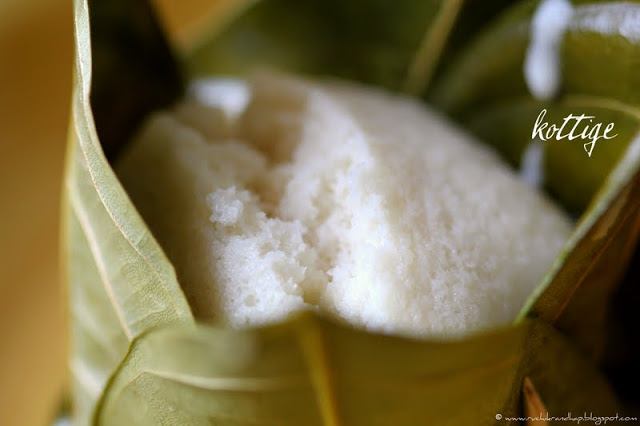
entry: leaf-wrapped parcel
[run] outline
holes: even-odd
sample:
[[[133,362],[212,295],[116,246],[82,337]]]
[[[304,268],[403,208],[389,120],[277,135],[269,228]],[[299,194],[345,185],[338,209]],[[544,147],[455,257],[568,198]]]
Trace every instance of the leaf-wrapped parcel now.
[[[618,407],[611,390],[593,363],[602,349],[603,311],[638,237],[640,141],[633,97],[620,97],[620,90],[608,90],[583,77],[580,86],[570,84],[574,61],[589,59],[594,74],[601,73],[596,60],[612,51],[639,52],[637,42],[602,30],[607,26],[574,25],[565,38],[567,93],[544,105],[553,116],[581,103],[622,123],[619,139],[606,146],[587,179],[580,173],[580,145],[548,150],[544,168],[548,190],[564,207],[582,213],[573,233],[542,281],[506,274],[503,288],[528,289],[499,321],[476,327],[485,331],[451,341],[379,335],[389,321],[383,300],[371,304],[371,314],[355,328],[313,312],[271,318],[277,323],[241,329],[210,323],[217,316],[206,297],[194,297],[183,269],[190,253],[167,242],[155,220],[161,216],[145,207],[143,179],[136,181],[135,153],[127,146],[144,119],[178,101],[186,84],[148,4],[143,1],[96,2],[75,0],[76,66],[66,184],[65,219],[72,333],[73,424],[222,424],[337,425],[490,424],[521,411],[521,390],[526,376],[551,413],[582,412],[615,413]],[[502,79],[512,82],[522,78],[515,65],[524,55],[532,5],[519,5],[467,44],[446,42],[464,5],[460,2],[371,2],[367,24],[358,18],[365,11],[358,0],[336,2],[273,0],[243,6],[216,28],[185,62],[191,76],[208,76],[231,71],[242,77],[257,66],[270,65],[293,71],[342,77],[423,94],[515,163],[522,152],[523,131],[539,104],[509,85],[481,94],[475,87],[459,95],[460,81]],[[155,145],[158,155],[139,176],[167,176],[166,151]],[[213,115],[201,130],[224,138],[234,133]],[[369,282],[387,286],[387,297],[394,298],[390,276],[375,275]],[[613,19],[616,4],[602,3],[601,20]],[[558,241],[545,254],[556,251],[568,226],[558,219]],[[369,136],[389,128],[378,120],[370,123]],[[127,193],[113,170],[120,161],[120,172],[132,193]],[[595,40],[607,49],[586,50],[584,40]],[[491,60],[491,44],[510,54]],[[491,69],[474,65],[475,55],[483,54]],[[558,159],[565,158],[569,165],[559,179]],[[572,183],[581,191],[578,197],[565,196]],[[420,253],[409,245],[398,259]],[[418,316],[417,326],[441,323]],[[398,329],[403,334],[417,335],[414,325]],[[621,60],[610,72],[625,77]],[[341,148],[326,142],[329,158]],[[183,111],[176,115],[188,121],[198,115]],[[509,239],[531,234],[512,230]],[[218,222],[225,222],[229,211],[219,212]],[[217,201],[229,195],[221,185]],[[263,134],[278,127],[268,121]],[[346,103],[359,101],[356,95],[346,97]],[[215,203],[205,215],[216,216]],[[438,57],[457,59],[438,64]]]

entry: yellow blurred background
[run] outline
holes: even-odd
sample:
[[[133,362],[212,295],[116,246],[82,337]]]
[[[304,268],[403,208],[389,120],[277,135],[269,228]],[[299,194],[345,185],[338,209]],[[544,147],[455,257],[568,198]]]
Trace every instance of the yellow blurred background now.
[[[66,332],[63,289],[59,264],[59,205],[72,76],[73,47],[72,0],[0,0],[0,426],[27,426],[48,424],[60,404],[66,381]],[[161,16],[175,43],[182,44],[230,0],[155,0]]]

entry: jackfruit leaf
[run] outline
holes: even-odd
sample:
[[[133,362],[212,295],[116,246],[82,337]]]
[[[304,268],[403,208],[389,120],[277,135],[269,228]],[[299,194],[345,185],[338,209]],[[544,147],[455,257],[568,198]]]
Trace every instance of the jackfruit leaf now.
[[[603,353],[608,301],[626,267],[638,239],[640,214],[640,75],[637,71],[637,59],[640,54],[640,5],[629,2],[578,3],[560,50],[562,81],[560,93],[552,102],[538,102],[528,93],[523,72],[523,65],[530,36],[530,20],[538,2],[527,2],[508,11],[490,28],[475,39],[443,73],[443,77],[435,84],[429,98],[435,105],[445,110],[483,140],[493,145],[514,165],[519,165],[524,149],[534,143],[543,144],[544,184],[548,192],[568,209],[580,215],[577,226],[563,252],[520,314],[520,319],[529,314],[540,316],[570,334],[597,359]],[[608,123],[614,123],[615,139],[597,141],[590,157],[586,153],[584,139],[532,141],[534,124],[543,108],[549,111],[543,121],[560,125],[569,114],[594,116],[591,127],[603,122],[600,135]]]
[[[75,424],[89,424],[93,418],[98,424],[350,424],[415,424],[416,418],[430,424],[494,424],[496,414],[516,415],[524,376],[530,377],[549,409],[564,413],[567,409],[612,412],[616,405],[607,386],[585,359],[543,322],[526,320],[516,326],[457,342],[436,343],[376,335],[338,325],[310,314],[272,327],[242,331],[217,329],[195,324],[172,267],[118,182],[102,148],[116,154],[147,113],[166,104],[179,95],[181,86],[173,60],[146,1],[74,2],[77,52],[66,182],[65,219],[72,331],[73,412]],[[315,69],[322,61],[305,64],[310,70],[358,78],[396,88],[407,88],[412,60],[427,51],[419,47],[439,45],[422,33],[417,54],[381,47],[342,60],[356,64],[347,69]],[[383,35],[402,47],[407,39],[381,27],[372,45],[384,42]],[[388,11],[392,29],[412,21],[412,14]],[[344,36],[349,49],[368,48],[355,32]],[[423,30],[453,18],[425,18]],[[275,40],[259,55],[278,57]],[[337,20],[353,19],[355,29],[360,25],[354,9]],[[292,1],[291,8],[303,18],[306,9]],[[376,61],[394,63],[376,69]],[[415,2],[416,16],[425,3]],[[299,69],[294,62],[276,62]],[[330,3],[338,11],[344,3]],[[288,20],[297,16],[281,11]],[[98,101],[98,93],[107,93]]]
[[[102,79],[92,79],[92,46],[90,35],[90,17],[86,1],[75,1],[75,14],[77,55],[74,91],[72,97],[72,116],[65,182],[64,221],[72,330],[71,369],[73,381],[73,405],[76,424],[87,424],[108,379],[125,355],[132,340],[149,328],[178,321],[193,322],[190,310],[178,284],[173,268],[152,236],[119,183],[104,154],[97,135],[89,93],[98,87],[100,92],[105,92],[109,83],[102,70]],[[119,3],[121,12],[133,20],[128,24],[144,30],[135,19],[141,11],[140,2],[92,2],[91,21],[102,13],[101,7],[113,8]],[[115,76],[116,85],[110,89],[123,97],[131,97],[130,82]],[[121,56],[102,51],[102,59],[96,66],[125,71],[123,62],[114,68],[106,64],[107,59],[118,61],[124,60]],[[140,109],[136,96],[129,99],[128,112]],[[152,34],[142,41],[150,44],[149,53],[158,41]],[[113,109],[100,107],[94,110],[102,114]],[[129,122],[128,118],[114,123],[124,127]],[[147,79],[145,84],[156,85],[158,80]],[[103,42],[93,47],[99,50],[106,48]],[[136,94],[149,92],[153,87],[147,87]],[[160,92],[165,86],[154,88]],[[141,105],[149,105],[146,98]],[[123,105],[122,98],[115,103]],[[131,42],[127,37],[122,43]]]
[[[192,76],[210,76],[214,74],[227,74],[240,75],[257,67],[276,67],[301,73],[330,75],[361,81],[411,93],[421,93],[428,84],[463,2],[459,0],[400,0],[392,2],[384,0],[266,0],[262,1],[242,1],[230,18],[212,25],[214,29],[196,45],[188,60]]]
[[[232,425],[418,425],[494,425],[497,413],[507,418],[518,415],[524,377],[530,377],[552,413],[615,412],[616,404],[605,382],[585,359],[553,329],[541,321],[529,321],[518,326],[457,342],[437,343],[364,333],[308,313],[281,325],[242,331],[207,327],[166,327],[151,331],[137,339],[109,386],[96,414],[97,423],[103,425],[209,424]]]

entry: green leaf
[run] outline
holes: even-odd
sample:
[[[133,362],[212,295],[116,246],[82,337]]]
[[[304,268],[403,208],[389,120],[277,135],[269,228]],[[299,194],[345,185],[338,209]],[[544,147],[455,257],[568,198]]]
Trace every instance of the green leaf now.
[[[547,122],[557,123],[570,114],[594,115],[596,122],[615,123],[616,138],[597,144],[591,156],[587,156],[581,141],[549,141],[544,143],[544,172],[546,190],[570,210],[581,213],[576,229],[555,265],[522,311],[519,319],[531,313],[554,323],[573,336],[584,348],[597,357],[604,349],[605,322],[609,299],[627,265],[638,235],[640,188],[640,91],[640,78],[637,72],[637,59],[640,55],[640,26],[629,18],[640,13],[640,4],[614,2],[578,5],[561,49],[562,71],[562,90],[557,100],[545,103],[537,102],[528,94],[523,75],[523,63],[529,39],[530,19],[537,2],[527,2],[512,9],[473,42],[443,74],[429,97],[435,104],[451,114],[482,139],[492,144],[513,164],[519,164],[524,148],[530,144],[533,125],[542,108],[548,109]]]
[[[191,75],[199,76],[217,74],[240,74],[260,66],[278,67],[291,71],[314,74],[328,74],[375,84],[412,93],[421,93],[428,84],[462,4],[461,0],[441,1],[402,0],[391,2],[384,0],[323,1],[315,0],[264,0],[251,2],[241,2],[234,20],[226,25],[216,25],[213,32],[196,46],[189,59]]]
[[[174,424],[205,425],[413,425],[419,424],[494,425],[496,414],[517,415],[522,378],[529,376],[553,413],[593,411],[604,413],[615,412],[616,404],[606,384],[590,364],[549,327],[540,322],[529,322],[521,326],[457,342],[442,343],[417,341],[395,337],[369,334],[330,322],[312,314],[306,314],[285,324],[245,331],[199,327],[166,327],[152,331],[136,340],[120,369],[113,379],[97,414],[97,423],[104,425],[134,424],[139,425]]]
[[[75,7],[77,56],[74,91],[72,101],[72,122],[67,160],[64,222],[66,231],[68,271],[72,333],[71,367],[74,389],[74,417],[78,425],[87,423],[109,377],[126,353],[130,342],[147,329],[163,324],[193,321],[189,308],[179,286],[173,269],[120,185],[103,152],[96,130],[89,95],[99,84],[106,85],[108,81],[92,78],[92,49],[90,41],[90,20],[86,1],[76,1]],[[98,6],[91,16],[100,16]],[[119,96],[130,96],[127,92]]]

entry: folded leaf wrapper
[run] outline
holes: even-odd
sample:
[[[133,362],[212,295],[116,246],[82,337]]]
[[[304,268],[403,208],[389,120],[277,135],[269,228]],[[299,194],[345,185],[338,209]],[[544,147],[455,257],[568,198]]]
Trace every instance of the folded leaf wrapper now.
[[[635,98],[632,77],[621,55],[640,54],[639,40],[582,27],[565,37],[566,94],[546,105],[551,115],[562,116],[578,108],[619,124],[619,137],[597,148],[591,161],[585,165],[581,143],[549,149],[545,165],[548,189],[568,208],[586,208],[568,245],[514,326],[454,342],[429,342],[377,335],[342,326],[314,314],[299,315],[283,324],[248,330],[223,329],[196,323],[170,263],[118,181],[110,164],[146,115],[178,99],[185,84],[149,5],[144,1],[75,1],[76,67],[65,185],[64,220],[72,331],[73,424],[225,424],[334,425],[495,424],[497,413],[507,417],[519,413],[523,378],[528,377],[551,413],[616,413],[616,401],[591,361],[601,350],[607,299],[623,271],[638,237],[640,216],[640,143]],[[194,76],[236,71],[267,64],[291,70],[348,77],[426,96],[515,161],[518,157],[540,106],[522,91],[520,66],[524,55],[532,4],[512,12],[458,53],[447,50],[447,41],[462,2],[394,2],[324,1],[267,0],[239,8],[233,17],[212,25],[216,34],[199,44],[185,64]],[[616,78],[616,87],[597,86],[598,77]],[[493,91],[487,81],[516,81]],[[459,58],[441,67],[436,60],[442,56]],[[283,37],[283,26],[291,25],[296,37]],[[572,79],[588,66],[593,77]],[[466,89],[462,83],[470,80],[483,82]],[[598,66],[606,54],[618,59]],[[554,323],[569,335],[569,340],[553,328]],[[479,57],[491,66],[476,65]],[[602,3],[604,20],[609,3]]]

